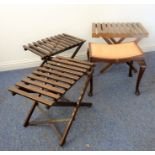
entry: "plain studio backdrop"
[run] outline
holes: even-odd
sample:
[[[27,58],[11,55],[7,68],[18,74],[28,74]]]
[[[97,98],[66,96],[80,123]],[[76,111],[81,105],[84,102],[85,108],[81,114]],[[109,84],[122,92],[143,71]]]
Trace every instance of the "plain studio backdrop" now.
[[[102,41],[102,39],[92,39],[91,33],[92,27],[91,27],[93,22],[138,22],[142,23],[149,33],[148,37],[143,39],[139,44],[142,49],[146,52],[155,50],[155,23],[153,19],[155,14],[155,5],[138,5],[134,4],[130,5],[111,5],[98,5],[91,5],[87,4],[77,5],[71,5],[67,4],[61,5],[52,4],[42,5],[23,5],[16,4],[12,5],[0,5],[0,64],[0,71],[23,68],[31,67],[36,66],[40,64],[40,58],[34,54],[28,51],[23,51],[22,45],[44,38],[55,35],[63,33],[67,33],[88,40],[81,49],[78,55],[78,58],[83,58],[86,54],[87,46],[88,42],[93,41]],[[64,55],[68,55],[67,51]]]

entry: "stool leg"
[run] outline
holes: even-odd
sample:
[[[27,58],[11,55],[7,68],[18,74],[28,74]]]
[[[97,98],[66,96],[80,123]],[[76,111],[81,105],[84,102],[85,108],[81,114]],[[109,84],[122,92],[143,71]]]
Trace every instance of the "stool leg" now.
[[[87,61],[90,61],[89,53],[89,49],[87,49]]]
[[[133,61],[129,62],[128,61],[129,67],[129,72],[128,76],[131,77],[132,77],[132,69]]]
[[[34,102],[26,118],[24,123],[24,127],[27,127],[29,125],[29,121],[34,111],[34,110],[38,104],[38,102],[34,101]]]
[[[80,44],[74,52],[71,57],[72,58],[74,58],[83,44],[84,42]]]
[[[63,146],[65,142],[70,129],[72,125],[74,120],[75,120],[76,112],[77,114],[78,107],[76,107],[73,111],[71,120],[70,120],[65,129],[62,137],[60,141],[60,146]]]
[[[90,87],[88,95],[91,96],[93,96],[93,72],[90,78]]]
[[[142,61],[138,61],[138,62],[140,66],[140,68],[137,80],[136,85],[136,90],[135,94],[137,95],[141,95],[140,94],[139,86],[143,75],[146,68],[146,64],[144,60],[140,60]]]
[[[71,118],[65,129],[62,137],[60,141],[60,145],[63,146],[65,142],[67,136],[72,125],[74,120],[75,120],[76,115],[80,106],[81,102],[82,101],[88,85],[93,72],[93,70],[91,70],[90,73],[89,73],[86,81],[83,88],[82,89],[80,93],[80,95],[76,104],[76,106],[73,110],[72,115],[71,113]]]
[[[129,70],[130,68],[135,72],[133,73],[137,73],[137,69],[133,66],[133,62],[132,64],[129,62],[125,63],[130,67]]]
[[[88,94],[88,96],[93,96],[93,70],[90,76],[90,86]],[[89,54],[89,49],[87,49],[87,57],[88,61],[92,62],[91,61]]]

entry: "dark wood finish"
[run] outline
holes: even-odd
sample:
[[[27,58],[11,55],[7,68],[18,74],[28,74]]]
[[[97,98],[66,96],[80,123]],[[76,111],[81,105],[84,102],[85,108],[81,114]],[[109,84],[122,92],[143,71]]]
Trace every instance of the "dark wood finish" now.
[[[147,37],[148,35],[148,33],[144,27],[143,27],[141,23],[93,23],[92,26],[92,37],[97,38],[101,37],[102,38],[109,38],[107,39],[112,38],[137,38],[141,37],[139,38]]]
[[[66,58],[60,57],[50,57],[52,58],[47,58],[49,59],[40,65],[42,66],[39,67],[29,75],[21,80],[21,82],[17,82],[13,87],[9,88],[9,90],[13,95],[18,94],[22,96],[26,97],[34,101],[34,102],[25,120],[24,125],[25,127],[29,125],[37,125],[41,124],[41,125],[53,123],[55,130],[58,130],[54,123],[59,123],[63,122],[67,124],[62,134],[60,131],[57,131],[60,138],[60,145],[62,146],[65,142],[66,138],[68,134],[72,124],[75,119],[77,113],[80,106],[87,106],[89,107],[93,104],[85,102],[83,103],[82,104],[82,100],[86,91],[87,87],[91,80],[93,72],[93,67],[94,67],[93,63],[86,62],[73,59]],[[71,116],[68,118],[55,119],[36,121],[32,121],[30,122],[31,117],[36,107],[40,109],[39,104],[43,104],[49,108],[52,106],[72,106],[73,110]],[[78,102],[73,102],[69,101],[65,102],[60,101],[60,100],[63,96],[80,78],[84,76],[86,74],[87,78],[81,90],[80,95],[77,101]]]
[[[129,70],[129,77],[132,77],[132,69],[133,61],[130,61],[129,63],[128,61],[129,67],[130,65]]]
[[[25,91],[21,89],[19,89],[19,88],[14,86],[14,87],[9,88],[9,92],[10,91],[14,94],[18,94],[22,96],[26,97],[35,101],[39,102],[48,106],[51,106],[54,102],[55,101],[51,101],[47,99],[40,97],[37,96],[29,93],[30,92]]]
[[[50,63],[53,67],[53,65],[58,65],[60,67],[71,70],[71,71],[75,71],[86,72],[86,69],[84,68],[77,67],[73,66],[66,64],[68,65],[64,64],[65,62],[60,60],[60,59],[53,58],[52,60],[54,60],[46,63]],[[81,75],[81,74],[80,73],[80,75]]]
[[[77,102],[73,102],[69,101],[70,102],[64,102],[60,101],[60,102],[55,103],[51,106],[76,106]],[[92,106],[92,103],[87,102],[83,102],[79,105],[81,106],[85,106],[90,107]]]
[[[76,62],[68,61],[67,59],[61,59],[61,57],[58,58],[58,57],[57,58],[53,58],[52,60],[57,62],[57,63],[62,63],[62,64],[69,65],[69,66],[72,66],[70,67],[71,70],[73,68],[74,70],[77,70],[77,68],[79,68],[78,70],[80,69],[89,69],[90,68],[90,66],[84,64],[80,64],[80,63],[75,63]],[[76,67],[76,69],[72,67]]]
[[[46,70],[46,73],[44,73],[40,71],[36,70],[38,71],[33,71],[33,74],[46,77],[47,78],[55,80],[66,83],[70,84],[74,84],[75,81],[74,80],[63,77],[58,76],[60,75],[49,74]]]
[[[93,96],[93,71],[90,78],[90,88],[88,94],[89,96]]]
[[[31,74],[31,75],[26,76],[30,78],[31,78],[31,79],[40,81],[44,82],[48,84],[50,84],[56,87],[64,88],[65,89],[69,89],[70,87],[70,85],[69,84],[56,81],[57,80],[48,79],[45,77],[43,77]]]
[[[37,100],[36,102],[35,100],[26,118],[24,122],[24,127],[27,127],[29,124],[30,119],[35,109],[38,104]]]
[[[146,30],[142,25],[141,23],[93,23],[92,26],[92,37],[97,38],[102,38],[104,39],[106,43],[111,44],[118,44],[122,42],[127,38],[134,38],[135,42],[137,43],[145,37],[149,36],[148,35],[148,32]],[[131,64],[127,63],[128,66],[129,64],[130,69],[131,69],[135,72],[137,72],[137,69]],[[111,64],[109,64],[99,72],[104,73],[108,68],[106,67],[111,67]],[[120,39],[116,41],[115,38]]]
[[[139,85],[140,85],[141,80],[146,68],[146,63],[144,59],[140,60],[137,61],[140,66],[140,68],[137,80],[136,85],[136,89],[135,93],[136,95],[140,95]]]
[[[138,71],[134,69],[133,62],[137,62],[139,64],[140,68],[139,73],[137,79],[136,85],[136,89],[135,93],[136,95],[140,95],[139,86],[144,72],[146,68],[146,64],[144,59],[144,55],[142,54],[141,56],[126,58],[127,59],[115,60],[116,59],[110,60],[109,59],[107,60],[108,59],[96,58],[92,57],[90,53],[91,53],[91,47],[89,43],[89,51],[88,49],[89,54],[88,54],[90,62],[97,62],[102,61],[109,62],[109,64],[100,71],[103,72],[104,72],[112,65],[116,63],[127,63],[129,66],[129,76],[132,76],[132,69],[135,73],[136,72]],[[90,89],[90,95],[92,91]],[[137,47],[139,47],[138,44]],[[140,47],[139,50],[141,50]],[[143,53],[142,50],[141,53]]]
[[[76,48],[72,55],[71,54],[71,58],[74,58],[85,41],[85,40],[79,38],[66,34],[61,34],[53,37],[50,37],[36,41],[27,45],[25,45],[23,46],[24,50],[28,50],[34,53],[35,54],[39,55],[42,59],[46,59],[46,57],[55,56],[53,55],[59,54],[66,51],[67,50],[74,48]]]

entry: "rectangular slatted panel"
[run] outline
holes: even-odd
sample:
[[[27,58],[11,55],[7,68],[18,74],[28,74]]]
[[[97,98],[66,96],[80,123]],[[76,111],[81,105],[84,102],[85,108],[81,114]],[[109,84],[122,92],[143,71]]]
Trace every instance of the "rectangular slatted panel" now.
[[[93,23],[92,26],[92,37],[97,37],[108,38],[112,38],[119,37],[117,38],[128,37],[144,37],[148,35],[148,33],[144,27],[143,28],[142,24],[138,23]]]
[[[23,46],[25,50],[28,50],[38,55],[42,58],[46,58],[45,57],[53,55],[58,54],[64,51],[75,47],[80,45],[81,44],[85,42],[85,40],[79,38],[66,34],[62,34],[58,35],[55,35],[57,36],[45,38]]]
[[[39,67],[29,75],[21,80],[21,82],[17,82],[14,87],[12,87],[9,89],[12,93],[21,95],[28,98],[46,105],[50,106],[64,95],[68,89],[74,85],[76,81],[78,81],[84,74],[90,70],[93,65],[92,63],[61,57],[55,57],[45,63],[40,67]]]

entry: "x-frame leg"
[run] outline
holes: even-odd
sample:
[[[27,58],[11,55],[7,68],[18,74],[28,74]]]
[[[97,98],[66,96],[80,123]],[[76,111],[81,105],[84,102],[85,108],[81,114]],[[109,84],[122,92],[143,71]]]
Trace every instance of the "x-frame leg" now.
[[[63,146],[64,144],[70,129],[77,114],[78,110],[80,106],[87,106],[89,107],[93,104],[85,102],[82,103],[82,100],[83,98],[89,83],[91,79],[93,72],[93,68],[91,71],[87,73],[88,75],[86,76],[88,76],[83,88],[81,91],[80,95],[77,102],[57,102],[52,105],[53,106],[74,106],[72,113],[70,118],[64,119],[48,120],[38,121],[38,122],[36,121],[30,122],[31,117],[35,109],[38,105],[38,102],[34,102],[28,114],[24,123],[24,127],[27,127],[29,125],[36,125],[41,124],[41,125],[45,124],[65,122],[67,123],[66,127],[61,135],[61,133],[59,133],[60,141],[60,145]]]
[[[84,43],[83,41],[76,49],[72,55],[71,58],[74,58],[80,49],[81,47]]]

